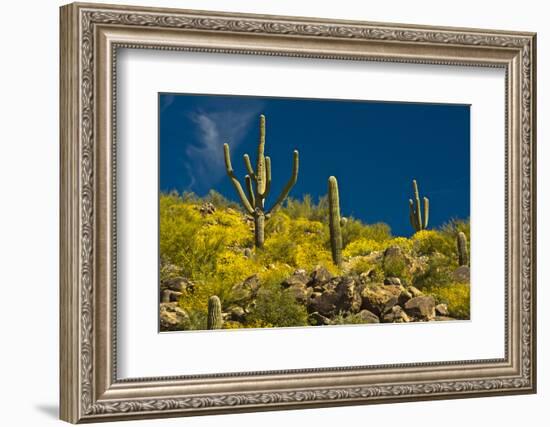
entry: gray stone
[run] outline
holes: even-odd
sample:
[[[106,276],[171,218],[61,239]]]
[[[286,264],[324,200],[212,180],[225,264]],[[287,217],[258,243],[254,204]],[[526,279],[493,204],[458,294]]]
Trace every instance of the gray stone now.
[[[297,270],[290,276],[283,281],[282,286],[284,288],[286,288],[297,285],[301,286],[305,286],[309,282],[309,278],[305,270],[301,269]]]
[[[260,284],[259,276],[256,274],[249,277],[242,282],[235,285],[232,289],[232,293],[235,300],[241,304],[247,302],[256,297]]]
[[[457,282],[465,283],[469,283],[470,281],[470,269],[468,266],[464,265],[465,266],[460,266],[456,269],[454,271],[452,274],[453,279]]]
[[[160,331],[167,331],[182,330],[184,322],[188,321],[189,318],[186,312],[178,306],[178,303],[174,302],[167,303],[161,303],[159,311],[160,325]]]
[[[401,281],[400,278],[396,277],[388,277],[384,279],[384,284],[387,285],[401,285]]]
[[[332,274],[324,267],[319,265],[314,268],[314,269],[311,274],[311,280],[310,285],[312,286],[318,284],[322,284],[332,279]]]
[[[173,291],[169,289],[164,289],[161,294],[161,302],[163,303],[174,302],[178,302],[183,293],[179,292]]]
[[[401,306],[397,305],[392,307],[391,311],[390,311],[384,315],[383,320],[384,322],[391,323],[405,323],[410,322],[410,318],[402,308]]]
[[[361,290],[362,303],[361,308],[369,310],[380,317],[398,303],[398,299],[402,292],[402,287],[393,285],[385,285],[378,283],[369,283]]]
[[[318,325],[327,325],[331,323],[330,319],[328,317],[324,316],[317,312],[314,312],[309,315],[309,317],[312,321],[313,324]]]
[[[380,323],[380,320],[378,316],[368,310],[364,309],[355,315],[360,319],[362,323],[368,324],[375,323]]]
[[[195,286],[189,279],[182,277],[176,277],[162,281],[160,285],[160,289],[163,290],[168,289],[177,292],[181,292],[192,291]]]
[[[431,296],[418,296],[420,297],[415,297],[408,301],[405,305],[405,310],[408,315],[422,320],[433,320],[435,317],[435,299]]]
[[[442,303],[435,306],[436,313],[441,316],[448,316],[449,312],[447,304]]]

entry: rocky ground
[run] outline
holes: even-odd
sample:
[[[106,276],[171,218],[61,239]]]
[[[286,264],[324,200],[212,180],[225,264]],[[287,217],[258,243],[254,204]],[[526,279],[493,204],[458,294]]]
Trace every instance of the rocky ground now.
[[[299,269],[281,283],[281,287],[291,293],[299,303],[307,307],[310,325],[326,325],[364,323],[403,323],[421,321],[437,321],[456,320],[449,316],[447,304],[437,304],[433,296],[425,294],[413,286],[403,285],[398,277],[387,277],[381,282],[375,281],[367,272],[356,275],[351,274],[338,276],[334,276],[324,267],[318,266],[309,275],[305,270]],[[195,284],[184,278],[176,278],[161,283],[161,295],[160,314],[161,330],[178,330],[180,324],[185,321],[187,313],[178,306],[178,299],[186,292],[191,292]],[[244,322],[248,313],[253,309],[261,284],[257,273],[233,287],[236,302],[225,308],[222,314],[224,321],[237,322]],[[466,274],[464,266],[457,274]]]

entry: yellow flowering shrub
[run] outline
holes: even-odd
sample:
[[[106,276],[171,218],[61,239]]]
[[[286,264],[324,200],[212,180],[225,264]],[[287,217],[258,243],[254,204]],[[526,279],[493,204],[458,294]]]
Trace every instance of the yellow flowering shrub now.
[[[432,286],[426,289],[425,292],[433,295],[438,303],[444,303],[448,305],[449,315],[454,318],[461,319],[470,319],[470,284],[466,283],[452,283],[448,285]]]
[[[343,255],[347,257],[360,256],[368,255],[372,252],[382,250],[387,246],[385,244],[371,239],[361,238],[350,243],[343,251]]]

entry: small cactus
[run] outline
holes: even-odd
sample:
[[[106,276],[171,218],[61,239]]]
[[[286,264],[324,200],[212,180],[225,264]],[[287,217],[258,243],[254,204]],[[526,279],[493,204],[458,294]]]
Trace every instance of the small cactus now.
[[[463,232],[459,232],[457,235],[457,241],[458,261],[460,266],[467,266],[469,261],[466,236]]]
[[[424,216],[423,218],[422,213],[418,187],[416,180],[413,180],[414,201],[411,199],[409,199],[409,207],[410,209],[409,216],[411,224],[416,232],[427,229],[428,225],[429,213],[429,199],[426,197],[423,198],[424,206]]]
[[[342,221],[340,217],[340,213],[339,196],[337,179],[332,175],[328,180],[329,215],[329,219],[330,237],[332,256],[334,264],[341,267],[342,261],[342,235],[341,231]]]
[[[209,330],[218,329],[222,329],[222,320],[221,303],[219,297],[214,295],[209,298],[208,302],[208,306],[207,329]]]

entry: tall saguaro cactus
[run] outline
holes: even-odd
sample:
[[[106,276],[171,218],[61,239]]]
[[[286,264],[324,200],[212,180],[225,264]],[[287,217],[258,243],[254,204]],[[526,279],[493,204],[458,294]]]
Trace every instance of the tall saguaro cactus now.
[[[429,214],[429,200],[427,197],[423,197],[424,211],[424,215],[422,216],[421,206],[417,182],[413,179],[413,184],[414,200],[409,198],[409,205],[410,211],[409,215],[411,224],[416,232],[427,228],[428,224]]]
[[[264,234],[265,220],[273,212],[280,207],[297,181],[299,164],[299,154],[296,149],[293,153],[293,168],[291,177],[276,200],[272,207],[267,211],[265,207],[265,201],[271,189],[271,158],[264,155],[265,145],[265,115],[260,115],[260,132],[257,156],[256,171],[254,171],[250,158],[247,153],[243,156],[246,169],[248,173],[245,177],[246,191],[246,195],[231,165],[229,147],[227,143],[224,144],[224,154],[226,171],[238,195],[242,205],[246,212],[254,218],[255,238],[255,246],[259,248],[263,247],[264,241]]]
[[[459,232],[457,235],[457,248],[459,261],[459,265],[462,266],[467,266],[469,261],[468,259],[468,255],[467,242],[466,236],[463,232]]]
[[[329,217],[330,241],[333,261],[337,266],[341,266],[342,262],[342,239],[341,226],[344,221],[340,216],[340,212],[339,195],[337,179],[333,176],[330,176],[328,180]]]
[[[222,320],[221,303],[219,297],[214,295],[209,298],[208,303],[207,329],[211,330],[212,329],[222,329]]]

